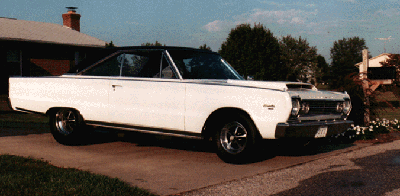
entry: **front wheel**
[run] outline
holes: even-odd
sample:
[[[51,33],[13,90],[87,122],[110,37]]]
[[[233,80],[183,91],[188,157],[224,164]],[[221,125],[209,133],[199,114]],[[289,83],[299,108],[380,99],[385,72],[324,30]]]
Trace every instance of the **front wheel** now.
[[[219,126],[214,138],[217,148],[217,155],[224,161],[230,163],[241,163],[249,161],[249,159],[254,152],[255,148],[256,139],[256,135],[257,131],[252,121],[245,116],[241,115],[235,115],[228,118],[222,122]]]
[[[62,144],[69,145],[74,145],[79,144],[79,140],[82,139],[83,133],[82,129],[84,125],[83,119],[79,112],[75,110],[68,108],[61,108],[50,116],[50,124],[51,132],[56,141]]]

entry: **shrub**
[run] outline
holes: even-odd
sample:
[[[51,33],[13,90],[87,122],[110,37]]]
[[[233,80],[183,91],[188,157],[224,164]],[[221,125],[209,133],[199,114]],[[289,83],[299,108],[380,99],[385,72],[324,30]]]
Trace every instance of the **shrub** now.
[[[386,119],[381,119],[377,118],[376,121],[371,121],[369,127],[354,126],[348,131],[353,131],[357,134],[357,139],[362,140],[367,140],[374,139],[378,134],[382,134],[389,133],[393,131],[400,131],[400,124],[399,120],[396,119],[391,121]]]

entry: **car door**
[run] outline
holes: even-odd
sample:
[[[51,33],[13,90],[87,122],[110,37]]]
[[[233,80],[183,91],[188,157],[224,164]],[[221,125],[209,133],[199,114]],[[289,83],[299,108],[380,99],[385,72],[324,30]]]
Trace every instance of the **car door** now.
[[[109,116],[112,123],[147,128],[153,128],[171,130],[184,130],[185,92],[185,84],[175,77],[174,71],[171,68],[170,64],[163,54],[163,50],[136,50],[123,53],[117,56],[120,67],[120,78],[111,78],[110,82],[109,105]]]

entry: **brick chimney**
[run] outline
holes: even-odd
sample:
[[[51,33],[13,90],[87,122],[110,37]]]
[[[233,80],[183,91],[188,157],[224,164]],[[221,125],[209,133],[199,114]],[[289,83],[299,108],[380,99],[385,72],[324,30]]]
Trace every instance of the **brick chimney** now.
[[[76,11],[77,7],[66,7],[68,10],[68,12],[64,14],[62,14],[63,20],[63,25],[79,32],[80,32],[80,19],[81,15],[76,13]]]

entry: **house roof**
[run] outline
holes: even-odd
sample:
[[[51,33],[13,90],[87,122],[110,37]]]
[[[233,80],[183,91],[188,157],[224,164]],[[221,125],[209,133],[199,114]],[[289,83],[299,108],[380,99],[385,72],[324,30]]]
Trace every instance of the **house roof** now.
[[[78,46],[97,47],[105,47],[106,42],[91,36],[79,32],[63,26],[58,24],[30,21],[21,20],[6,18],[0,18],[0,40],[30,41],[31,42],[48,43],[68,45]]]
[[[389,58],[390,53],[383,53],[379,55],[371,58],[369,60],[369,67],[380,67],[383,66],[379,63],[382,62]],[[364,62],[360,62],[360,63],[355,64],[356,67],[359,67]]]

